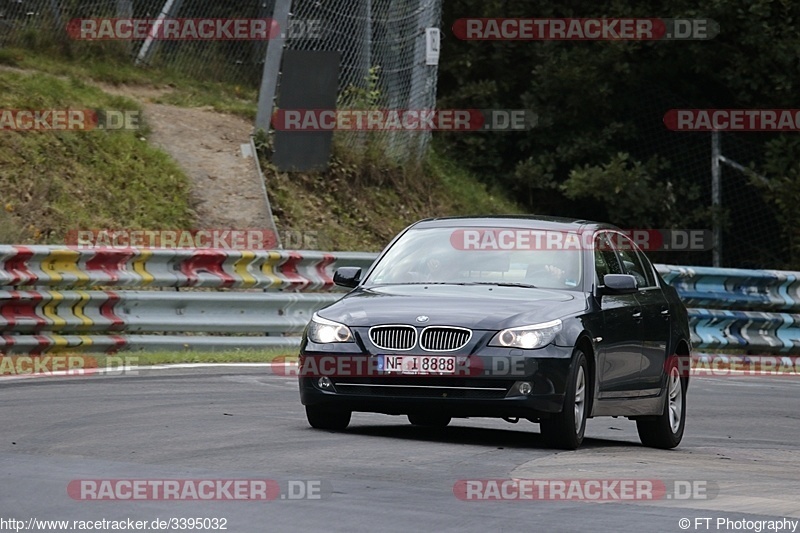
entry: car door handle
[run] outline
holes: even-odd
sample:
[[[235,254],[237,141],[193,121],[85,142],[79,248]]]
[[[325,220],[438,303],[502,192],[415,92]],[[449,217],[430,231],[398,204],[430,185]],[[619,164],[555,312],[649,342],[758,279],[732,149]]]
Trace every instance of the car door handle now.
[[[634,320],[638,321],[642,320],[642,313],[641,311],[637,311],[633,313],[632,316],[634,319]]]
[[[669,308],[663,308],[660,313],[663,318],[669,318],[670,316],[670,312]]]

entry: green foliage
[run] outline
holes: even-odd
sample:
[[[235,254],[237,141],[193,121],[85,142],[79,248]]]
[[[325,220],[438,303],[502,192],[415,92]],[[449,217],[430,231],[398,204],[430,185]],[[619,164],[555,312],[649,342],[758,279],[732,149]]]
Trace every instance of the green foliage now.
[[[374,131],[364,132],[340,131],[334,133],[334,152],[347,159],[349,164],[362,169],[357,175],[358,179],[354,186],[375,185],[383,186],[394,174],[390,172],[384,172],[381,168],[386,160],[391,158],[390,138],[393,134],[389,132]],[[384,102],[385,95],[381,87],[381,67],[376,65],[371,67],[363,80],[363,85],[350,85],[341,92],[337,100],[337,108],[342,109],[371,110],[380,110]],[[404,132],[403,135],[412,136],[412,132]],[[410,165],[418,170],[419,165],[414,164]]]
[[[795,108],[800,81],[797,62],[800,45],[800,3],[789,0],[711,0],[701,3],[683,0],[669,2],[612,0],[585,3],[544,1],[508,2],[497,0],[451,0],[444,2],[444,27],[446,32],[459,17],[623,17],[710,18],[719,23],[721,31],[715,39],[706,41],[532,42],[462,41],[452,36],[444,41],[439,88],[439,108],[525,108],[537,113],[540,120],[536,130],[516,133],[438,134],[445,153],[462,161],[488,184],[496,185],[513,193],[529,211],[578,216],[597,213],[617,225],[655,227],[677,224],[684,228],[693,223],[709,228],[709,191],[697,189],[711,180],[707,133],[700,148],[684,134],[668,132],[661,122],[664,113],[672,107],[721,108]],[[782,224],[795,224],[798,213],[783,205],[800,189],[796,170],[800,165],[800,151],[788,148],[785,134],[762,134],[754,141],[761,145],[754,152],[763,154],[763,161],[738,161],[759,166],[775,183],[763,193],[780,210]],[[620,195],[609,193],[620,185]],[[742,217],[746,214],[734,212],[731,217]]]
[[[365,155],[340,145],[335,150],[328,170],[320,173],[280,173],[265,158],[266,152],[260,151],[271,203],[279,231],[289,230],[315,233],[320,249],[336,250],[379,251],[401,230],[416,220],[434,216],[520,213],[520,209],[501,192],[488,188],[456,163],[433,150],[420,166],[403,164]]]
[[[756,175],[750,175],[753,184],[763,190],[765,198],[776,207],[776,217],[780,225],[780,230],[787,243],[788,256],[786,266],[796,268],[800,263],[800,203],[800,167],[797,162],[797,158],[800,151],[800,138],[793,136],[783,136],[768,142],[766,146],[766,162],[764,170],[770,178],[766,183]]]
[[[369,70],[367,75],[364,79],[364,86],[350,85],[342,91],[338,98],[337,107],[345,107],[355,109],[378,109],[382,101],[382,92],[380,86],[380,66],[372,66]]]
[[[642,228],[651,226],[670,227],[679,223],[685,223],[685,215],[681,213],[680,206],[686,201],[695,199],[696,190],[677,191],[670,180],[658,181],[657,177],[660,171],[667,169],[669,164],[654,157],[645,163],[634,160],[626,153],[618,153],[608,163],[597,166],[586,166],[572,170],[568,179],[560,187],[567,198],[575,200],[585,198],[597,201],[610,220],[625,220],[633,228]]]

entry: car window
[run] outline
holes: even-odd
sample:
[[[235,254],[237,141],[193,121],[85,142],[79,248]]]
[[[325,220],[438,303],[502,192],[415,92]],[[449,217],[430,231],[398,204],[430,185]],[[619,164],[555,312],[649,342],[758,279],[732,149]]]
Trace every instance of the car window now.
[[[403,234],[378,262],[365,283],[371,284],[440,283],[513,283],[553,289],[581,290],[583,256],[577,238],[569,240],[564,232],[539,230],[528,228],[481,228],[437,227],[433,228],[414,228]]]
[[[605,233],[600,233],[595,238],[594,248],[595,266],[595,270],[597,277],[598,285],[603,285],[603,279],[606,274],[619,274],[623,273],[616,255]]]
[[[652,264],[646,256],[641,250],[638,250],[637,254],[644,269],[644,273],[647,280],[647,287],[653,287],[657,285],[656,278],[654,273]]]
[[[639,288],[649,287],[655,284],[651,273],[650,282],[648,279],[645,268],[634,244],[628,237],[620,234],[615,234],[614,239],[614,247],[618,253],[624,270],[626,274],[632,275],[636,278]]]

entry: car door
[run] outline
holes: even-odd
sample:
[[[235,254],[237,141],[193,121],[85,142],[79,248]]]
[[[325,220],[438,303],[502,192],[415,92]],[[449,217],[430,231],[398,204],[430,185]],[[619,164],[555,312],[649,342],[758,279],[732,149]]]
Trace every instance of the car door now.
[[[606,294],[599,298],[600,312],[602,316],[603,329],[602,340],[598,342],[597,359],[598,363],[599,399],[635,397],[639,395],[640,387],[640,373],[642,365],[643,324],[640,306],[635,294],[610,295]],[[605,274],[624,274],[619,259],[605,232],[597,234],[594,244],[596,286],[602,291],[602,281]]]
[[[642,396],[656,395],[660,393],[663,373],[665,368],[670,332],[670,311],[668,302],[659,285],[651,263],[629,238],[623,236],[614,243],[620,248],[618,252],[625,272],[634,276],[639,280],[640,288],[636,296],[641,308],[643,329],[642,365],[638,387]]]

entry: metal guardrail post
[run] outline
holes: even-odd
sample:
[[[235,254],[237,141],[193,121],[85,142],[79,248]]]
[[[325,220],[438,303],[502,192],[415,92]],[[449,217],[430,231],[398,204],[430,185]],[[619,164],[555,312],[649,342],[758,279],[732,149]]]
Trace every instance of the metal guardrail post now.
[[[266,53],[255,126],[256,132],[260,130],[269,131],[270,124],[276,96],[285,39],[285,33],[288,29],[288,22],[291,8],[292,0],[276,0],[273,16],[273,23],[277,24],[280,34],[269,40]]]

